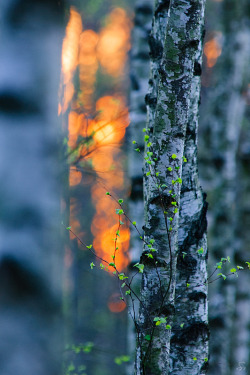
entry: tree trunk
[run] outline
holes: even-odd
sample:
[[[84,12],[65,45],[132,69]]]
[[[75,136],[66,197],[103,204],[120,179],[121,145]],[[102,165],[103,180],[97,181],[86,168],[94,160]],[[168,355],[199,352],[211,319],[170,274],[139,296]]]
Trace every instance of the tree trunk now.
[[[203,142],[200,155],[204,171],[202,177],[205,187],[208,192],[208,199],[210,207],[210,217],[209,246],[211,250],[211,269],[223,257],[229,257],[238,262],[246,257],[245,251],[241,251],[241,242],[239,238],[240,196],[241,177],[239,171],[238,151],[242,124],[246,102],[244,92],[247,88],[248,81],[247,74],[249,67],[249,56],[250,36],[248,10],[249,6],[247,1],[239,2],[235,0],[225,0],[217,11],[213,10],[213,14],[217,13],[221,16],[217,23],[216,27],[222,34],[222,52],[212,74],[214,87],[207,89],[207,94],[204,98],[205,103],[202,109],[202,116]],[[211,331],[210,350],[211,360],[209,373],[224,375],[234,374],[240,360],[247,363],[246,355],[239,356],[236,352],[237,342],[236,336],[246,336],[242,331],[248,332],[249,319],[245,314],[245,307],[240,311],[236,297],[236,292],[238,288],[242,289],[243,282],[232,277],[225,280],[221,279],[212,284],[210,290],[210,323]],[[241,290],[239,294],[243,306],[246,306],[246,299]],[[235,308],[237,304],[237,318],[235,321]],[[239,277],[245,279],[246,275],[241,273]],[[244,226],[245,221],[241,221],[240,227]]]
[[[175,301],[176,267],[178,252],[179,211],[180,205],[182,168],[186,138],[187,125],[190,120],[189,108],[194,107],[190,101],[195,85],[193,77],[200,68],[196,61],[201,52],[201,45],[204,17],[204,1],[192,1],[191,4],[180,0],[175,0],[170,2],[157,2],[154,13],[153,29],[151,39],[151,52],[152,56],[150,86],[149,93],[147,97],[148,111],[148,117],[145,152],[144,188],[145,210],[145,244],[140,263],[144,265],[141,294],[141,300],[138,324],[140,332],[137,345],[136,364],[136,374],[157,375],[168,374],[170,369],[170,352],[171,328],[174,324],[175,314]],[[204,286],[199,286],[206,276],[204,269],[200,279],[191,279],[190,285],[195,287],[194,291],[202,295],[203,310],[200,317],[205,327],[205,336],[207,336],[206,313],[206,291]],[[198,252],[196,246],[203,244],[203,257],[207,255],[203,230],[199,240],[194,240],[192,250]],[[200,193],[197,202],[196,215],[191,212],[196,221],[204,201]],[[200,216],[204,225],[204,213]],[[184,240],[185,233],[179,238]],[[206,354],[206,349],[199,354]],[[157,251],[152,250],[152,244]],[[200,98],[198,92],[196,99]],[[185,215],[191,215],[188,211]],[[204,260],[200,263],[204,265]]]
[[[61,338],[58,337],[61,330],[59,326],[60,314],[61,263],[59,259],[60,241],[59,237],[60,211],[59,166],[57,162],[58,154],[58,127],[57,106],[60,69],[60,54],[63,32],[62,11],[57,2],[2,0],[1,5],[1,31],[0,36],[2,53],[0,71],[0,126],[1,158],[0,170],[1,180],[1,233],[0,278],[1,287],[0,300],[0,363],[1,373],[7,375],[58,375],[61,371]]]

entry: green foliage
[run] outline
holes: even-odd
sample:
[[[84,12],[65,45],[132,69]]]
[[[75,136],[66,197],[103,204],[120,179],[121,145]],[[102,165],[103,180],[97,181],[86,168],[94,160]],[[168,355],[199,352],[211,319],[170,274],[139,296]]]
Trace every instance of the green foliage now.
[[[138,268],[139,272],[139,273],[143,273],[144,269],[144,264],[137,263],[133,266],[137,268]]]
[[[130,360],[130,356],[126,355],[121,355],[123,356],[115,357],[114,361],[117,365],[121,365],[125,362],[129,362]]]
[[[90,268],[92,269],[96,266],[95,265],[92,261],[90,264]]]

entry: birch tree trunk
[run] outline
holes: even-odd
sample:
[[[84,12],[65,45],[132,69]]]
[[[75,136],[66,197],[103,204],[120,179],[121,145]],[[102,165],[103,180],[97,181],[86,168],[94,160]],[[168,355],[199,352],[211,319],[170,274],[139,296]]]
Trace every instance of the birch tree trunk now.
[[[145,96],[147,92],[149,74],[150,70],[149,63],[149,46],[148,41],[152,23],[153,7],[153,0],[137,0],[135,4],[135,13],[134,26],[132,34],[132,45],[130,61],[131,83],[130,108],[130,115],[131,123],[129,127],[129,132],[130,146],[135,139],[136,146],[143,150],[144,146],[143,128],[146,126],[146,111]],[[143,160],[138,156],[133,147],[130,151],[129,156],[129,176],[131,180],[131,191],[129,205],[129,210],[130,216],[136,223],[137,227],[141,231],[144,223],[143,181],[143,172],[142,170]],[[137,299],[134,302],[134,310],[131,305],[130,312],[133,318],[128,320],[128,347],[130,356],[133,357],[136,345],[136,335],[134,323],[135,316],[138,312],[139,305]],[[132,229],[131,234],[130,245],[131,267],[134,270],[133,266],[140,261],[143,244],[136,231]],[[139,295],[141,279],[137,278],[133,282],[133,287]],[[133,373],[133,362],[127,368],[127,375]]]
[[[239,237],[240,199],[242,195],[242,187],[239,169],[238,151],[246,102],[244,93],[249,81],[249,51],[250,42],[249,19],[248,13],[249,5],[247,1],[225,0],[217,11],[221,16],[217,23],[217,28],[222,34],[222,52],[214,68],[213,77],[213,87],[209,89],[202,111],[203,144],[200,155],[204,170],[203,181],[209,197],[210,213],[210,229],[209,233],[211,254],[211,264],[212,268],[223,257],[228,257],[238,262],[246,257],[245,248],[240,246],[242,242]],[[235,349],[237,345],[237,336],[245,337],[248,330],[249,314],[245,314],[247,302],[242,289],[248,283],[241,280],[247,278],[246,274],[240,273],[240,279],[230,278],[211,284],[210,293],[210,321],[211,333],[210,348],[211,360],[209,374],[227,375],[237,373],[238,363],[241,361],[245,363],[245,368],[248,361],[248,349],[243,349],[241,343],[241,356]],[[236,290],[240,290],[238,303],[236,299]],[[241,298],[243,308],[238,307]],[[246,346],[247,338],[238,340],[244,341]],[[244,226],[244,220],[240,225],[240,227]],[[237,320],[235,315],[237,309]]]
[[[190,1],[174,0],[169,2],[157,2],[154,13],[153,30],[150,43],[152,59],[151,68],[150,89],[147,97],[148,111],[148,117],[145,152],[144,188],[145,212],[145,244],[140,263],[144,265],[144,270],[142,279],[141,300],[138,324],[140,332],[137,347],[135,374],[152,375],[168,374],[170,370],[170,352],[171,328],[174,324],[175,314],[175,300],[176,268],[178,253],[179,212],[180,207],[182,167],[187,126],[190,119],[191,95],[195,86],[193,78],[197,67],[197,54],[200,55],[204,16],[204,1]],[[205,335],[207,337],[205,289],[196,287],[195,292],[201,293],[202,307],[201,319],[205,327]],[[203,204],[201,194],[198,194],[196,210],[186,214],[197,218]],[[193,248],[206,242],[203,232],[199,239],[193,242]],[[206,276],[205,270],[202,268],[202,278],[198,282],[203,281]],[[197,283],[197,276],[191,282]],[[180,238],[186,238],[184,233]],[[201,354],[206,354],[206,348]]]
[[[62,22],[62,10],[56,1],[45,2],[33,1],[1,0],[0,43],[1,47],[0,80],[0,148],[1,152],[0,165],[1,188],[0,203],[1,207],[0,218],[1,225],[0,256],[0,365],[1,373],[5,375],[58,375],[61,369],[60,321],[60,276],[61,270],[59,257],[60,193],[58,177],[60,170],[57,162],[58,154],[58,131],[57,104],[60,70],[60,53],[63,33]]]

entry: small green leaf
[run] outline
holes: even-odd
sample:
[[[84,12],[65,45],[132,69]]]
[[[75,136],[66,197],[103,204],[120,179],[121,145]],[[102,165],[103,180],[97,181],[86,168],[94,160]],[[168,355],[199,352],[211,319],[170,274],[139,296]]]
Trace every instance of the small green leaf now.
[[[237,265],[237,268],[240,270],[245,268],[241,266],[239,266]]]
[[[71,226],[70,226],[65,229],[70,230],[71,230]]]
[[[121,286],[122,289],[126,284],[125,281]]]
[[[197,250],[198,254],[203,254],[204,250],[202,247],[201,248]]]
[[[180,326],[182,329],[184,327],[184,323],[181,323]]]
[[[150,176],[151,172],[150,174],[150,171],[146,173],[146,176]]]
[[[140,148],[136,148],[135,150],[136,152],[140,152]]]
[[[144,140],[146,143],[149,139],[149,135],[145,135]]]
[[[235,268],[233,268],[229,270],[231,271],[229,272],[233,273],[237,271]]]
[[[123,203],[123,199],[119,199],[118,201],[120,205],[121,204]]]
[[[120,215],[124,214],[124,211],[121,209],[116,209],[116,214]]]
[[[134,144],[136,144],[136,141],[134,140],[131,142]]]
[[[155,242],[155,240],[154,239],[150,239],[149,243],[152,244],[156,243]]]
[[[146,335],[145,338],[148,342],[149,341],[151,340],[151,336],[150,335]]]
[[[90,264],[91,269],[92,269],[96,266],[95,265],[92,261]]]
[[[175,208],[173,212],[175,214],[178,212],[178,208]]]
[[[126,295],[130,295],[131,293],[130,289],[129,291],[128,289],[125,293]]]
[[[175,201],[170,203],[174,206],[178,205],[177,204],[177,202],[176,203]]]
[[[136,221],[133,221],[132,223],[135,227],[137,223],[136,222]]]
[[[222,273],[218,273],[220,274],[217,274],[217,276],[221,276],[225,281],[227,277]]]
[[[153,260],[153,255],[149,253],[148,253],[145,255],[149,258],[152,258]]]
[[[177,157],[177,155],[176,154],[172,154],[171,158],[172,156],[172,159],[176,159]]]
[[[86,248],[91,249],[92,248],[92,244],[88,245],[86,245]]]
[[[193,357],[193,360],[196,361],[197,361],[197,357]]]
[[[150,147],[152,144],[150,141],[147,145],[147,147]]]
[[[183,256],[183,260],[187,254],[186,252],[182,252]]]
[[[109,195],[107,196],[112,195],[108,192],[106,192],[106,195]]]
[[[206,356],[204,359],[204,362],[208,362],[208,358]]]
[[[166,325],[166,329],[168,330],[172,328],[171,327],[170,325]]]
[[[100,264],[100,268],[103,269],[106,267],[101,263]]]
[[[186,283],[187,288],[191,285],[188,283]]]
[[[172,171],[172,167],[168,167],[167,169],[168,171]]]
[[[114,267],[112,268],[116,268],[116,265],[112,262],[108,264],[110,265],[108,266]]]
[[[245,262],[247,265],[248,269],[250,269],[250,262]]]

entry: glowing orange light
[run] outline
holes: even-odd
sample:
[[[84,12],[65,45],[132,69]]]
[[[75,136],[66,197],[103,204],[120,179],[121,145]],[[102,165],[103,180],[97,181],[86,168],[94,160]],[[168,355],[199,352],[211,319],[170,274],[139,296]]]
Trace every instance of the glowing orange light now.
[[[205,43],[204,49],[204,53],[207,59],[207,64],[208,68],[212,68],[216,63],[218,58],[221,54],[221,48],[218,42],[217,37],[214,37],[214,38]]]
[[[127,53],[130,48],[130,38],[131,22],[125,10],[118,8],[113,9],[107,20],[106,25],[99,34],[91,30],[83,30],[80,14],[72,6],[63,44],[62,61],[63,89],[63,99],[59,107],[59,113],[63,113],[70,107],[68,118],[68,132],[69,136],[68,145],[75,156],[85,159],[89,158],[97,175],[109,190],[119,192],[124,190],[124,174],[122,169],[121,152],[119,147],[125,137],[125,130],[129,123],[128,110],[125,99],[118,93],[101,97],[95,103],[94,98],[96,75],[100,65],[109,74],[117,79],[123,76],[127,57]],[[111,262],[115,249],[115,244],[114,240],[119,218],[115,211],[118,206],[105,195],[105,189],[100,185],[96,184],[91,189],[92,199],[96,209],[96,213],[92,222],[91,229],[94,236],[93,246],[97,254]],[[129,230],[125,223],[120,229],[120,236],[117,240],[116,265],[120,271],[129,264],[128,250],[129,244]],[[77,203],[75,199],[70,199],[70,227],[80,236],[80,224],[76,216]],[[70,187],[84,183],[80,172],[71,168],[69,176]],[[73,77],[76,72],[78,66],[80,91],[76,95],[73,83]],[[87,140],[79,146],[79,136]],[[70,239],[75,237],[70,233]],[[96,113],[94,119],[92,113]]]
[[[113,293],[109,299],[108,304],[108,306],[109,310],[114,313],[119,313],[123,311],[126,307],[126,303],[120,299],[120,294],[116,293]]]

